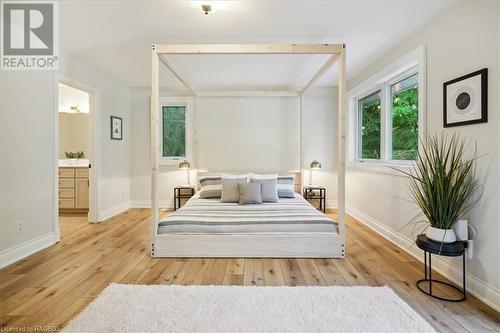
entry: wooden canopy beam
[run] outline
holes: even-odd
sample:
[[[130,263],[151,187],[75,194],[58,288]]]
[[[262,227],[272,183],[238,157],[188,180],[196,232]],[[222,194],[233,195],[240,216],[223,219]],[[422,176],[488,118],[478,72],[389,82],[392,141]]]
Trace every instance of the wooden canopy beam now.
[[[203,97],[299,97],[298,93],[295,91],[267,90],[258,91],[256,90],[248,91],[244,90],[240,91],[236,90],[232,90],[228,91],[198,91],[196,96]]]
[[[342,44],[214,44],[156,44],[156,52],[159,54],[340,54],[342,50]]]
[[[335,54],[330,57],[327,60],[322,66],[307,83],[302,90],[299,91],[299,95],[303,95],[309,88],[327,72],[337,61],[339,57],[339,54]]]
[[[187,88],[193,95],[197,94],[191,84],[189,83],[178,74],[178,70],[176,70],[174,65],[172,63],[166,56],[159,54],[158,55],[159,61]]]

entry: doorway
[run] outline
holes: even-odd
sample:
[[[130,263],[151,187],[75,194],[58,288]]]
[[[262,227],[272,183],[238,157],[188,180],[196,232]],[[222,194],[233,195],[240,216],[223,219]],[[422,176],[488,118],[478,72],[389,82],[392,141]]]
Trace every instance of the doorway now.
[[[55,173],[56,177],[55,192],[55,213],[54,230],[60,238],[76,232],[90,222],[98,222],[97,206],[98,202],[97,188],[98,180],[98,158],[97,136],[98,132],[99,92],[93,88],[69,78],[57,75],[55,88],[56,94],[55,155]]]

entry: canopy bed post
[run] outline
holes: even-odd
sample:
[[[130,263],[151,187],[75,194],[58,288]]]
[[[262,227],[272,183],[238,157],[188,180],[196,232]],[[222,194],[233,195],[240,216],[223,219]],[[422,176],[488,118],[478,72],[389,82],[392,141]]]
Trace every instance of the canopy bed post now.
[[[152,64],[151,71],[152,69],[151,92],[151,165],[152,169],[151,188],[151,207],[152,211],[151,228],[151,253],[154,257],[155,245],[155,239],[159,221],[159,187],[158,189],[159,180],[159,119],[159,56],[157,52],[157,44],[152,44]]]
[[[298,98],[299,100],[299,111],[300,133],[300,148],[299,146],[300,152],[299,151],[300,159],[300,189],[301,193],[303,193],[304,183],[304,136],[303,131],[304,133],[303,124],[303,97],[301,93]]]
[[[345,156],[346,135],[345,131],[346,127],[345,98],[346,84],[345,80],[346,52],[345,44],[343,44],[341,52],[339,56],[338,97],[338,104],[337,108],[338,118],[338,158],[337,156],[338,164],[338,224],[339,232],[342,242],[342,256],[345,257]]]

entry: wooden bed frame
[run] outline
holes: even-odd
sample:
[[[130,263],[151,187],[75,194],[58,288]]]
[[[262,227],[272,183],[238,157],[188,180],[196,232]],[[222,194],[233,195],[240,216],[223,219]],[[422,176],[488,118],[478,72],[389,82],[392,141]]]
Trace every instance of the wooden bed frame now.
[[[151,256],[156,257],[272,257],[305,258],[345,258],[345,130],[346,126],[345,107],[345,66],[346,48],[345,44],[202,44],[198,45],[188,44],[152,44],[151,119],[152,211],[151,230]],[[300,116],[300,183],[303,184],[304,171],[303,124],[303,94],[337,62],[339,66],[338,85],[338,154],[337,160],[338,180],[338,234],[250,235],[180,235],[158,234],[158,225],[160,221],[159,196],[160,143],[159,138],[160,121],[159,116],[159,105],[160,91],[159,80],[160,62],[174,74],[194,96],[295,96],[299,98]],[[331,55],[300,91],[246,91],[196,92],[189,83],[180,76],[168,58],[169,54],[324,54]]]

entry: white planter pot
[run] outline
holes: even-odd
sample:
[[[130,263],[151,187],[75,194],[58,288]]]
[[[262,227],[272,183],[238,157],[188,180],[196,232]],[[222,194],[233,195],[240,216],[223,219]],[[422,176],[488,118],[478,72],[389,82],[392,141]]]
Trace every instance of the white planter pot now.
[[[456,237],[454,232],[453,229],[440,229],[432,227],[429,227],[426,232],[426,234],[427,238],[437,242],[448,243],[452,243],[456,241]]]

